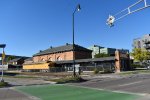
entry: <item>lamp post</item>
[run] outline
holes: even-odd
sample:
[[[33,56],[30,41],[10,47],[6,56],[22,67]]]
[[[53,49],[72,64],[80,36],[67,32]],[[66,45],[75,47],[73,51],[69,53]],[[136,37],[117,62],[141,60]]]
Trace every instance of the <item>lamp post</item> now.
[[[72,21],[73,21],[72,25],[73,23],[73,42],[72,40],[73,44],[73,76],[75,77],[76,76],[75,69],[75,48],[74,44],[75,46],[74,39],[74,16],[76,12],[81,10],[80,5],[81,4],[78,4],[75,9],[72,15],[73,19]]]
[[[0,48],[2,48],[3,49],[2,58],[2,69],[1,74],[1,78],[0,82],[4,82],[3,77],[3,68],[5,55],[4,52],[4,48],[6,47],[6,44],[0,44]]]

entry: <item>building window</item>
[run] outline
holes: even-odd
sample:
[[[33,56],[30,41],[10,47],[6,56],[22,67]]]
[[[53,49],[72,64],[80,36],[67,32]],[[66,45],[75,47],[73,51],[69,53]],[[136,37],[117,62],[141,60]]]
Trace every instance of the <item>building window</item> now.
[[[51,56],[48,60],[48,61],[52,61],[52,60]]]
[[[63,59],[59,56],[58,58],[57,56],[57,61],[59,61]]]
[[[41,61],[45,61],[44,57],[43,59],[42,57]]]
[[[138,43],[138,48],[141,48],[141,44],[139,40]]]

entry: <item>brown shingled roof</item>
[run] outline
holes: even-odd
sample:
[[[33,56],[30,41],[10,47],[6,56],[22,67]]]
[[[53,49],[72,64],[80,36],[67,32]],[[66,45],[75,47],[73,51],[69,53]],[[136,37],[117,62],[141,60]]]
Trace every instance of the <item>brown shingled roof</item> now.
[[[54,53],[68,51],[72,51],[73,49],[73,45],[72,44],[68,44],[66,45],[57,47],[49,48],[45,50],[41,51],[40,52],[33,55],[34,56],[44,55]],[[81,46],[75,44],[74,47],[75,45],[75,51],[81,51],[92,52],[92,51],[88,49]]]

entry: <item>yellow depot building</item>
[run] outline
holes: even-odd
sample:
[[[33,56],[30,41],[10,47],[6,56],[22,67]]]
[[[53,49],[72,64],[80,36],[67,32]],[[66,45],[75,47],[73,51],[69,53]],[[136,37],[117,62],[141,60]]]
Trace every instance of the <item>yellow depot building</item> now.
[[[32,64],[24,64],[23,67],[24,70],[29,70],[36,69],[34,70],[39,69],[44,69],[42,70],[46,69],[49,69],[49,63],[34,63]]]

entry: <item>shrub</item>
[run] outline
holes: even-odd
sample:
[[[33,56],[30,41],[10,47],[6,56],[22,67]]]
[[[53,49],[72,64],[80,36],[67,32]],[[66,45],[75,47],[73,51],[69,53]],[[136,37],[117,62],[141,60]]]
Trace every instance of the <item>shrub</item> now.
[[[110,69],[106,69],[105,68],[104,73],[111,73],[114,72]]]
[[[94,70],[94,74],[98,74],[99,72],[99,71],[96,67]]]
[[[108,68],[106,68],[100,73],[102,74],[113,73],[114,71],[113,67],[112,69]]]
[[[10,85],[6,82],[0,82],[0,88],[9,86]]]
[[[143,68],[144,66],[137,64],[132,64],[132,66],[131,64],[132,68]]]
[[[58,84],[69,83],[73,83],[82,82],[86,81],[86,80],[78,76],[74,77],[67,77],[58,79],[50,80],[56,82]]]

